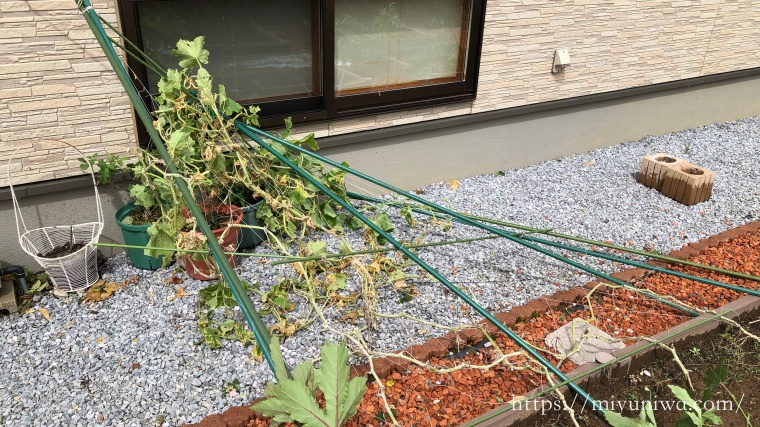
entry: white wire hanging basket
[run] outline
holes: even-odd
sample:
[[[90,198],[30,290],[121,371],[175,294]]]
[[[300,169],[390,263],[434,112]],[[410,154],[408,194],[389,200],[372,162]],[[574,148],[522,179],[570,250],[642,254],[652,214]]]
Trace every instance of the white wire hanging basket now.
[[[97,249],[92,243],[97,243],[104,226],[102,207],[94,174],[90,166],[90,172],[94,188],[97,214],[97,221],[71,225],[42,227],[28,230],[25,223],[12,183],[10,168],[16,150],[8,162],[8,182],[11,192],[17,228],[19,242],[23,250],[37,261],[49,276],[57,294],[82,291],[96,283],[99,279],[97,264]],[[63,252],[61,256],[54,256],[58,252]],[[70,146],[76,148],[62,141],[56,141]]]

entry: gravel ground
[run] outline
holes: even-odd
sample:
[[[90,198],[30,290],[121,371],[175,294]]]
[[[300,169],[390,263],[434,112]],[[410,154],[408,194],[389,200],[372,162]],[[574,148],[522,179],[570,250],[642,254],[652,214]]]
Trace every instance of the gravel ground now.
[[[247,403],[261,394],[264,385],[273,379],[266,364],[252,360],[250,347],[227,341],[216,351],[198,344],[202,339],[196,324],[197,292],[209,283],[186,279],[180,284],[167,280],[176,272],[173,267],[153,272],[136,270],[123,254],[109,259],[102,272],[106,280],[119,281],[135,276],[139,279],[100,304],[81,303],[75,298],[43,297],[37,306],[50,312],[49,322],[38,310],[17,319],[0,318],[0,425],[18,426],[87,425],[173,425],[197,421],[211,413]],[[740,121],[713,125],[617,145],[516,170],[464,179],[454,191],[447,182],[422,188],[424,198],[449,205],[455,210],[641,248],[648,246],[663,252],[760,218],[760,162],[760,116]],[[419,255],[491,311],[503,311],[532,299],[587,282],[592,278],[546,257],[501,239],[418,250]],[[642,156],[663,151],[714,171],[717,177],[711,200],[688,208],[635,182]],[[457,325],[478,321],[440,285],[425,278],[407,280],[420,294],[410,303],[401,303],[395,289],[388,284],[378,287],[378,311],[385,313],[405,313],[440,324]],[[379,319],[378,327],[364,335],[375,350],[393,351],[446,332],[440,329],[400,319]],[[320,344],[328,336],[319,320],[283,343],[283,352],[288,363],[317,357]],[[288,266],[273,267],[246,257],[238,268],[240,276],[265,291],[293,269]],[[470,228],[455,224],[448,232],[428,228],[425,241],[450,240],[483,235]],[[422,229],[411,229],[392,215],[397,238],[412,240]],[[294,296],[295,309],[288,315],[295,320],[309,312],[306,303]],[[223,386],[237,378],[242,390],[235,396],[223,393]],[[327,308],[325,315],[332,321],[346,312]],[[348,238],[356,249],[362,246],[360,236],[351,233]],[[594,267],[610,272],[617,266],[591,262]],[[190,295],[172,299],[180,285]],[[347,291],[356,291],[361,285],[350,279]],[[330,249],[337,250],[337,242],[330,240]],[[262,245],[257,252],[271,251]],[[256,305],[261,299],[251,294]]]

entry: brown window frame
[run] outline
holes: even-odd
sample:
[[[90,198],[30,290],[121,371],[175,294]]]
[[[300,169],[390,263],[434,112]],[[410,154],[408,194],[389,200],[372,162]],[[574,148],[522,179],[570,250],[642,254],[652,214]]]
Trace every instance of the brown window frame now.
[[[312,0],[312,15],[319,25],[313,25],[321,34],[315,34],[313,52],[318,72],[314,73],[315,83],[322,87],[321,95],[294,99],[277,99],[254,102],[262,109],[260,119],[263,128],[280,127],[284,118],[291,117],[294,123],[305,123],[332,120],[474,100],[477,94],[477,82],[485,17],[486,0],[465,0],[465,8],[471,8],[468,43],[460,52],[459,61],[465,78],[439,79],[387,88],[378,91],[352,93],[337,95],[335,89],[334,51],[335,47],[335,0]],[[180,0],[118,0],[118,10],[121,20],[122,29],[126,37],[142,48],[143,44],[139,28],[137,8],[138,3],[152,1],[184,1]],[[127,56],[127,63],[138,79],[146,83],[148,71],[141,63]],[[146,143],[149,139],[144,129],[139,129],[139,140]],[[253,104],[252,100],[238,100],[245,105]],[[145,100],[149,106],[149,97],[146,93]],[[465,30],[461,37],[468,37]]]

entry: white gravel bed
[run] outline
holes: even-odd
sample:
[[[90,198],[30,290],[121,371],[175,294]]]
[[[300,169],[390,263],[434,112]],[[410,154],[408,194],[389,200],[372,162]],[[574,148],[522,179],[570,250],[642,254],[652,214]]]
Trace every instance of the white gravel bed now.
[[[204,346],[196,322],[197,292],[209,283],[186,279],[180,284],[167,280],[176,270],[172,267],[153,272],[134,269],[123,253],[110,259],[102,273],[107,280],[120,281],[136,275],[139,279],[104,302],[93,304],[46,294],[36,306],[50,312],[49,322],[38,310],[15,319],[0,317],[0,426],[122,426],[159,425],[172,426],[195,421],[234,405],[244,405],[261,395],[264,385],[273,380],[267,364],[253,360],[249,347],[226,341],[222,349],[212,350]],[[665,253],[692,242],[760,218],[760,116],[629,142],[520,169],[463,179],[455,191],[446,182],[425,187],[423,197],[469,213],[641,248],[646,246]],[[417,254],[494,313],[587,282],[592,277],[502,238],[459,245],[420,249]],[[667,152],[718,174],[710,201],[686,207],[635,181],[642,157],[659,152]],[[410,281],[420,294],[410,303],[402,303],[392,286],[380,286],[378,311],[385,313],[405,313],[440,324],[461,325],[479,320],[439,284],[425,278]],[[394,351],[447,332],[405,320],[379,319],[377,327],[364,335],[375,350]],[[328,336],[318,320],[283,343],[283,353],[290,364],[318,356],[320,346]],[[238,268],[240,277],[266,290],[293,269],[287,265],[273,267],[245,257]],[[429,229],[425,241],[451,240],[485,235],[474,229],[456,224],[447,232]],[[410,239],[420,234],[391,214],[397,238]],[[242,390],[235,396],[223,393],[223,386],[237,378]],[[295,319],[308,311],[303,300],[293,297],[297,305],[289,315]],[[575,258],[609,273],[615,266],[581,258]],[[339,329],[349,327],[336,321],[341,312],[329,308],[325,313]],[[172,299],[180,285],[190,295]],[[362,248],[358,235],[349,237],[355,249]],[[350,280],[347,291],[356,290],[359,284]],[[258,306],[261,298],[252,293],[254,304]],[[271,326],[273,320],[269,315],[263,319]],[[331,250],[337,249],[337,242],[330,242]],[[269,251],[261,245],[256,252]]]

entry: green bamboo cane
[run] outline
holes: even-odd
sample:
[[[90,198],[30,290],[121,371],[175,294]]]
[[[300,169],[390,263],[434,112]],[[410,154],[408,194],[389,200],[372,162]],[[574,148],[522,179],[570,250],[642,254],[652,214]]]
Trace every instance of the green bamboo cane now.
[[[243,256],[269,258],[285,259],[286,261],[271,262],[270,265],[278,265],[298,262],[351,257],[361,255],[386,252],[397,251],[395,247],[390,248],[380,248],[334,254],[327,254],[319,256],[304,257],[273,254],[266,254],[246,252],[224,252],[225,255]],[[184,252],[191,253],[204,254],[208,255],[211,252],[202,250],[193,250],[177,248],[165,248],[134,245],[102,243],[93,243],[93,246],[132,249],[151,249],[161,251]],[[499,236],[482,236],[484,237],[471,238],[411,245],[403,245],[410,249],[416,249],[439,246],[472,242],[499,238]]]
[[[546,230],[532,229],[533,230],[521,233],[509,233],[512,235],[521,239],[569,251],[624,264],[644,269],[700,282],[706,284],[760,297],[760,291],[717,281],[672,270],[667,268],[655,266],[648,264],[611,255],[592,250],[580,248],[552,241],[526,235],[526,233],[547,234]],[[375,203],[385,203],[383,200],[365,196],[361,196],[356,198]],[[422,209],[413,209],[413,211],[425,215],[436,217],[433,211]],[[397,208],[404,207],[399,203],[392,203],[388,205]],[[459,222],[456,218],[451,219]],[[734,272],[738,274],[744,273]]]
[[[459,222],[476,227],[502,237],[569,265],[621,287],[644,295],[656,301],[686,313],[692,316],[700,315],[690,308],[663,298],[649,291],[640,289],[604,273],[572,260],[566,258],[560,254],[548,250],[519,238],[504,230],[486,225],[465,217],[457,212],[438,205],[413,194],[404,191],[389,184],[327,158],[258,129],[240,122],[236,122],[236,126],[247,136],[260,145],[264,143],[259,136],[263,136],[282,144],[286,147],[309,156],[334,167],[420,203],[458,220]],[[357,211],[352,207],[349,212]],[[344,206],[343,199],[339,203]]]
[[[760,277],[744,273],[686,260],[679,259],[650,251],[641,250],[585,238],[578,236],[556,232],[550,229],[541,229],[514,223],[477,216],[465,213],[461,213],[462,216],[478,221],[502,226],[537,234],[542,234],[606,248],[648,257],[665,261],[672,263],[694,267],[727,275],[733,277],[760,282]],[[395,202],[388,202],[372,197],[351,192],[347,192],[348,196],[354,199],[399,206],[403,206],[403,204]],[[413,208],[415,212],[428,215],[434,212],[427,209]]]
[[[98,17],[89,0],[76,0],[76,3],[130,99],[137,113],[144,125],[157,149],[166,163],[170,173],[175,174],[174,180],[194,217],[198,227],[207,239],[212,254],[246,319],[263,354],[274,374],[278,376],[269,349],[270,335],[231,265],[224,255],[221,247],[212,232],[201,211],[195,202],[184,180],[178,176],[178,172],[169,155],[159,135],[153,126],[149,111],[142,101],[124,66],[119,59],[113,47],[108,41],[108,36],[99,21]]]

